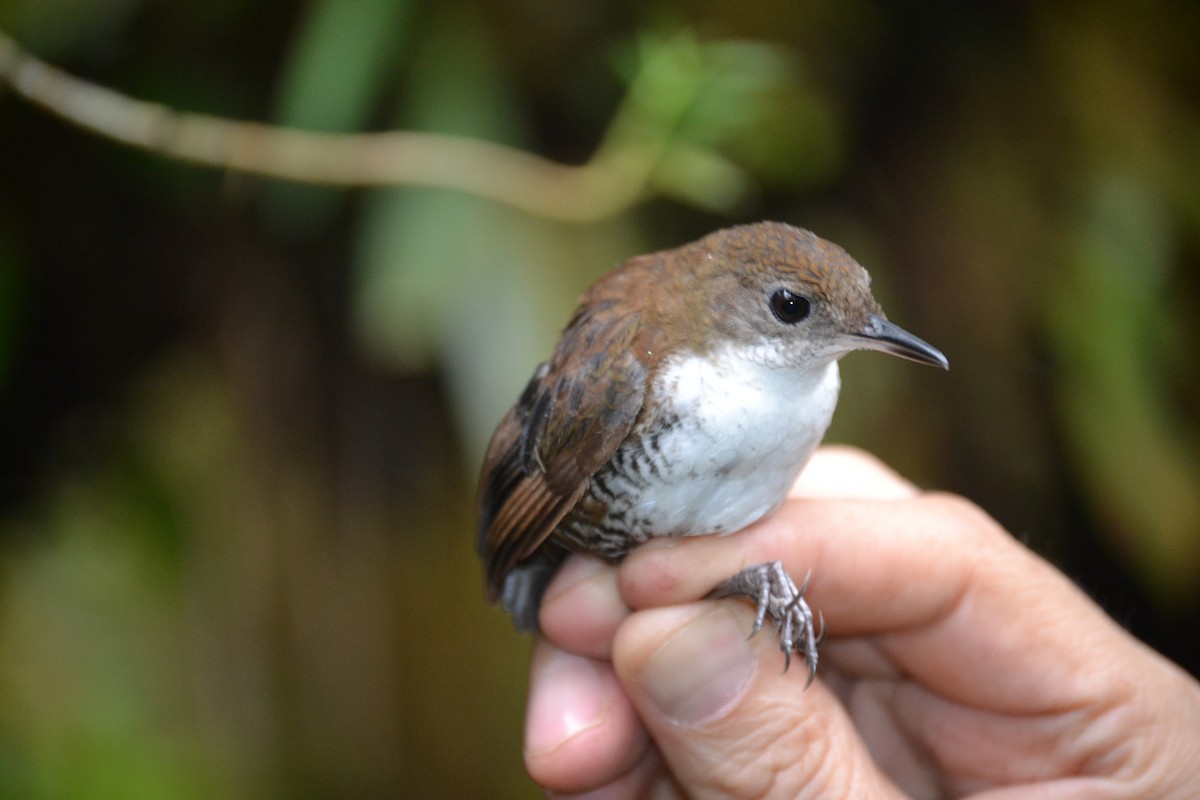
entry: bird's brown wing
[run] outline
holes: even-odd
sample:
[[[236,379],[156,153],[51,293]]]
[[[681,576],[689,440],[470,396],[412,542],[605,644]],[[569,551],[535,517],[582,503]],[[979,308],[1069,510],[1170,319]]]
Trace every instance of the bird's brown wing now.
[[[585,493],[591,476],[611,458],[632,428],[643,403],[650,357],[657,350],[645,341],[655,333],[639,329],[640,316],[634,312],[621,313],[614,303],[596,303],[580,307],[561,337],[551,361],[538,367],[517,404],[509,411],[492,438],[484,462],[478,490],[478,550],[485,564],[489,599],[496,600],[509,571],[542,545]]]

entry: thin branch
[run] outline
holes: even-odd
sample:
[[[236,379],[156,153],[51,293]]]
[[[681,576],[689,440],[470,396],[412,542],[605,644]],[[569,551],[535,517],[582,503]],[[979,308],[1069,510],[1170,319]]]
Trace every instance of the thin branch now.
[[[31,103],[71,123],[106,138],[162,156],[213,167],[305,183],[345,186],[411,185],[452,189],[497,201],[543,217],[574,222],[593,221],[615,215],[640,200],[666,145],[660,141],[614,146],[612,133],[623,125],[620,110],[604,142],[585,165],[564,165],[511,147],[467,137],[410,131],[349,134],[325,134],[179,111],[160,104],[142,101],[75,77],[31,55],[0,30],[0,78]]]

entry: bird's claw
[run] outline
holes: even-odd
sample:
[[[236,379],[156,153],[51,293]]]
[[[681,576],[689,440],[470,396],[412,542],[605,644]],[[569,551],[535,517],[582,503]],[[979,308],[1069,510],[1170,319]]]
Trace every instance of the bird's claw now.
[[[818,649],[825,639],[826,631],[823,615],[818,614],[815,619],[818,632],[814,628],[814,615],[804,598],[811,579],[811,570],[798,588],[778,560],[744,569],[709,593],[709,597],[724,597],[732,595],[746,596],[756,603],[756,616],[750,635],[754,636],[762,627],[767,615],[772,618],[780,639],[780,648],[785,657],[784,672],[789,668],[792,653],[802,654],[808,669],[807,687],[815,677]]]

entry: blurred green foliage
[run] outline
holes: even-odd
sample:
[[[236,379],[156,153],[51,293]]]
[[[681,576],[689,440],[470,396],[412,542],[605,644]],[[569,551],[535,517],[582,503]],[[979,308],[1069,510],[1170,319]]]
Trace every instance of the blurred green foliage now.
[[[397,53],[404,53],[410,3],[394,0],[327,0],[311,4],[290,44],[287,63],[283,65],[277,95],[275,121],[281,125],[314,131],[349,132],[365,129],[373,119],[390,76],[399,68]],[[311,230],[331,215],[338,191],[293,185],[272,186],[264,196],[264,212],[283,232]],[[354,42],[354,57],[346,58],[345,42]]]
[[[132,153],[73,130],[6,95],[0,98],[0,750],[0,797],[537,797],[521,766],[521,716],[528,645],[496,610],[484,608],[472,532],[472,482],[482,445],[590,281],[629,255],[678,244],[730,223],[768,217],[803,225],[843,245],[869,268],[888,314],[946,351],[953,371],[942,377],[869,355],[845,360],[843,397],[831,438],[866,445],[922,483],[965,493],[1076,578],[1136,633],[1195,672],[1200,666],[1194,631],[1200,603],[1200,279],[1200,49],[1200,9],[1173,3],[958,4],[945,0],[903,7],[870,2],[624,3],[419,4],[386,0],[153,3],[142,0],[0,0],[0,28],[34,52],[89,79],[172,105],[330,131],[400,128],[473,136],[580,164],[594,153],[633,153],[623,168],[640,175],[632,205],[597,223],[557,223],[451,191],[405,187],[341,192],[214,174]]]

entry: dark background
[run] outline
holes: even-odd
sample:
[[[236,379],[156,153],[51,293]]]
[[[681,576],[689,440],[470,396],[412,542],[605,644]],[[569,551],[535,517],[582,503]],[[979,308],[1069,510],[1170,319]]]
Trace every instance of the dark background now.
[[[868,447],[924,486],[963,493],[1064,569],[1133,633],[1196,674],[1200,563],[1200,280],[1200,6],[1186,3],[730,2],[550,2],[411,4],[392,0],[220,2],[0,0],[0,26],[30,51],[87,79],[178,108],[323,130],[413,128],[474,135],[577,164],[595,150],[635,75],[657,87],[634,117],[644,123],[684,95],[664,134],[674,154],[631,209],[594,224],[547,221],[477,198],[434,189],[319,190],[174,163],[81,132],[5,93],[0,107],[0,795],[15,797],[107,798],[536,796],[519,760],[528,641],[484,603],[472,542],[472,486],[484,441],[590,281],[626,256],[688,241],[720,226],[766,218],[799,224],[841,244],[869,268],[889,317],[943,349],[953,366],[946,375],[868,354],[845,360],[843,400],[829,438]]]

